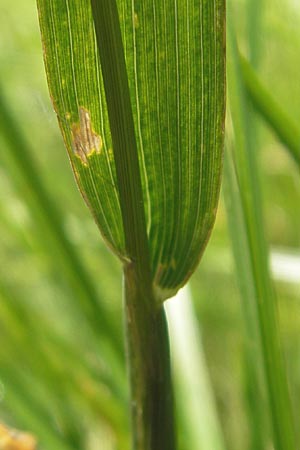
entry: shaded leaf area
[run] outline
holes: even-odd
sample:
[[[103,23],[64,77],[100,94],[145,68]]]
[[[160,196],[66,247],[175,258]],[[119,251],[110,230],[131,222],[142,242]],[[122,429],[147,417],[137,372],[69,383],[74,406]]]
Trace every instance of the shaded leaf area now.
[[[158,297],[165,298],[174,294],[193,272],[210,234],[215,216],[219,192],[223,137],[224,107],[224,1],[168,0],[164,2],[157,0],[137,1],[119,0],[118,5],[123,38],[139,155],[151,256],[152,271]],[[125,257],[123,231],[109,125],[102,79],[97,52],[89,2],[85,0],[76,1],[60,0],[49,2],[38,0],[48,79],[53,100],[79,186],[106,241],[121,258]]]

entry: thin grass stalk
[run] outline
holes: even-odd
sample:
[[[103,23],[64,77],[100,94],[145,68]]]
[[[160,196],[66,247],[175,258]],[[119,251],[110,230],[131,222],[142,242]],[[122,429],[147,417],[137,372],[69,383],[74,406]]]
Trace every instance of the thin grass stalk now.
[[[228,73],[229,77],[229,97],[234,126],[236,147],[235,158],[243,212],[244,215],[249,245],[252,275],[255,283],[255,296],[257,305],[259,328],[262,344],[264,368],[273,428],[273,434],[274,446],[276,450],[296,450],[296,445],[292,414],[285,371],[284,367],[279,334],[276,300],[273,287],[269,273],[268,257],[264,232],[257,164],[255,150],[249,137],[251,133],[248,128],[247,115],[247,105],[242,83],[241,70],[239,64],[239,56],[233,27],[229,21],[229,53]]]
[[[266,404],[265,391],[265,380],[263,374],[262,348],[258,326],[258,316],[253,280],[249,279],[246,286],[245,274],[240,273],[246,268],[247,277],[251,263],[250,253],[247,248],[246,228],[241,213],[242,207],[238,190],[236,176],[233,165],[232,152],[227,149],[224,172],[232,172],[227,174],[229,196],[235,203],[235,213],[233,218],[228,212],[229,221],[234,222],[239,215],[240,220],[237,224],[233,224],[229,227],[231,232],[235,233],[234,228],[237,227],[239,239],[237,239],[236,234],[232,235],[233,249],[236,261],[241,260],[240,256],[244,257],[246,261],[240,264],[236,263],[236,271],[240,288],[244,292],[242,296],[242,309],[246,332],[246,337],[244,357],[244,386],[248,419],[250,427],[249,442],[249,450],[263,450],[270,435],[269,420],[269,412]],[[263,50],[263,37],[262,33],[264,16],[265,0],[247,0],[247,12],[246,16],[247,24],[246,40],[248,45],[249,58],[253,66],[258,68]],[[260,140],[259,118],[254,113],[253,104],[248,104],[247,117],[247,124],[252,133],[249,137],[251,148],[259,148]],[[243,250],[246,254],[240,255]]]
[[[92,9],[105,91],[112,139],[126,250],[128,260],[124,261],[124,308],[126,320],[127,362],[130,375],[133,446],[134,450],[175,450],[175,435],[173,413],[173,400],[169,353],[168,332],[163,307],[158,307],[153,294],[147,233],[137,148],[124,53],[116,0],[91,0]]]
[[[262,354],[261,338],[258,325],[258,315],[257,306],[255,298],[255,282],[253,278],[251,266],[251,261],[245,221],[232,153],[232,148],[228,138],[226,144],[224,163],[224,195],[227,217],[229,233],[231,238],[233,255],[234,256],[237,280],[238,287],[240,291],[242,315],[243,316],[245,333],[243,352],[245,396],[249,427],[250,428],[249,441],[249,449],[254,450],[264,450],[270,435],[269,422],[268,418],[270,414],[265,396],[265,385],[266,381],[264,377]]]
[[[166,309],[170,333],[172,361],[176,390],[179,394],[176,398],[176,404],[184,430],[183,439],[189,444],[184,448],[196,450],[210,449],[217,450],[226,450],[225,441],[217,409],[202,341],[201,324],[197,318],[191,290],[189,284],[182,288],[171,301],[166,303]]]
[[[300,168],[300,128],[289,116],[282,108],[281,106],[271,94],[261,81],[254,70],[246,59],[242,55],[240,58],[241,68],[243,76],[243,82],[255,109],[269,126],[289,152],[299,168]]]

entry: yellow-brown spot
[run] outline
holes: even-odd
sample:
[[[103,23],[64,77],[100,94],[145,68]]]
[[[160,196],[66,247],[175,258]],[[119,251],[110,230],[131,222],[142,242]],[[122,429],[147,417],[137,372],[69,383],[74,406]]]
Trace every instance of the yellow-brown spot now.
[[[76,156],[78,156],[86,166],[88,162],[88,156],[95,152],[100,154],[102,149],[103,142],[101,136],[97,135],[93,130],[89,111],[82,107],[79,107],[79,123],[72,125],[73,150]]]
[[[1,424],[0,425],[0,450],[36,450],[36,439],[30,434],[11,429]]]

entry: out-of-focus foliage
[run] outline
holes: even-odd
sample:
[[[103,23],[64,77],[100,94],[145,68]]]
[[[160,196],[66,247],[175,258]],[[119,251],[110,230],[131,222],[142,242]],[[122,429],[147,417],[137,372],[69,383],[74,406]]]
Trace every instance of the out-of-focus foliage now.
[[[0,338],[0,420],[20,429],[27,429],[38,436],[42,449],[85,450],[96,448],[101,441],[101,449],[128,449],[127,387],[122,348],[121,286],[119,264],[106,249],[75,185],[48,95],[42,59],[35,0],[25,2],[2,0],[0,7],[0,86],[16,127],[24,137],[38,176],[57,213],[59,228],[88,275],[88,285],[97,292],[96,316],[100,326],[92,327],[85,308],[86,293],[78,288],[76,277],[80,278],[51,227],[46,223],[36,187],[25,175],[20,161],[24,161],[24,149],[19,148],[12,152],[2,127],[7,125],[1,121],[0,128],[1,155],[0,160]],[[214,232],[201,265],[191,283],[198,324],[202,331],[203,345],[226,447],[231,450],[250,448],[252,430],[247,409],[249,394],[248,374],[245,362],[245,335],[224,206],[221,202]],[[276,292],[279,300],[281,332],[292,398],[296,412],[300,391],[300,366],[299,359],[300,337],[299,257],[300,253],[300,178],[296,164],[258,115],[255,121],[256,148],[263,191],[263,209],[268,241],[271,245]],[[300,122],[300,87],[297,62],[300,49],[300,8],[297,1],[264,0],[260,9],[260,31],[256,36],[255,53],[249,44],[251,2],[234,0],[234,17],[240,49],[246,58],[252,59],[256,72],[277,101],[295,122]],[[187,426],[188,418],[178,411],[180,450],[189,450]],[[300,429],[299,417],[296,413],[296,426]],[[101,322],[101,310],[107,319]],[[284,262],[291,265],[285,270]]]

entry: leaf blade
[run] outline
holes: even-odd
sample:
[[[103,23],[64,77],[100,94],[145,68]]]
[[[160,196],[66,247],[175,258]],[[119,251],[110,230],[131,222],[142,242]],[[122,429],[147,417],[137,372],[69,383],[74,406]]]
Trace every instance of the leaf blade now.
[[[138,149],[150,251],[152,276],[157,298],[162,300],[175,294],[195,270],[212,230],[218,201],[221,175],[225,105],[225,1],[168,0],[164,2],[157,0],[137,1],[117,0]],[[80,0],[75,4],[65,0],[56,0],[50,3],[38,0],[50,88],[73,166],[79,163],[74,157],[71,128],[79,124],[79,108],[85,108],[89,113],[95,133],[102,138],[105,156],[112,145],[106,104],[100,67],[95,47],[95,36],[92,27],[90,6],[88,0]],[[105,239],[118,255],[126,256],[124,235],[115,167],[114,161],[110,160],[105,167],[99,158],[97,170],[103,178],[109,168],[111,186],[103,182],[90,171],[87,178],[75,172],[80,188],[88,202]],[[94,82],[99,86],[97,91],[91,86]],[[64,76],[69,65],[69,76]],[[88,70],[92,64],[92,73]]]
[[[109,125],[103,84],[97,51],[90,4],[86,1],[73,2],[56,0],[52,2],[38,1],[40,20],[48,82],[52,99],[78,185],[91,210],[105,240],[118,254],[124,254],[124,239],[122,227],[120,208],[116,186],[115,169],[111,152],[112,145]],[[86,165],[79,159],[74,151],[74,137],[71,131],[81,126],[80,119],[80,112],[83,108],[88,112],[92,129],[101,137],[103,152],[94,155],[86,154]],[[85,142],[82,138],[79,143],[82,147],[83,153],[87,152]],[[92,169],[88,163],[92,161]]]
[[[146,210],[151,211],[151,217],[148,221],[152,268],[156,286],[168,295],[184,283],[197,264],[213,222],[221,167],[222,123],[224,112],[223,46],[224,2],[182,2],[173,1],[132,2],[131,21],[135,24],[132,28],[132,43],[126,44],[127,55],[133,54],[134,64],[128,64],[128,73],[138,126],[139,152],[148,172],[143,176],[145,197],[149,199]],[[125,24],[123,34],[128,36],[130,25],[130,17],[122,18]],[[215,126],[219,133],[217,146],[214,141]],[[129,8],[129,2],[123,2],[127,7],[119,8],[124,14]],[[215,157],[216,166],[210,159]],[[150,45],[153,36],[154,45]]]

